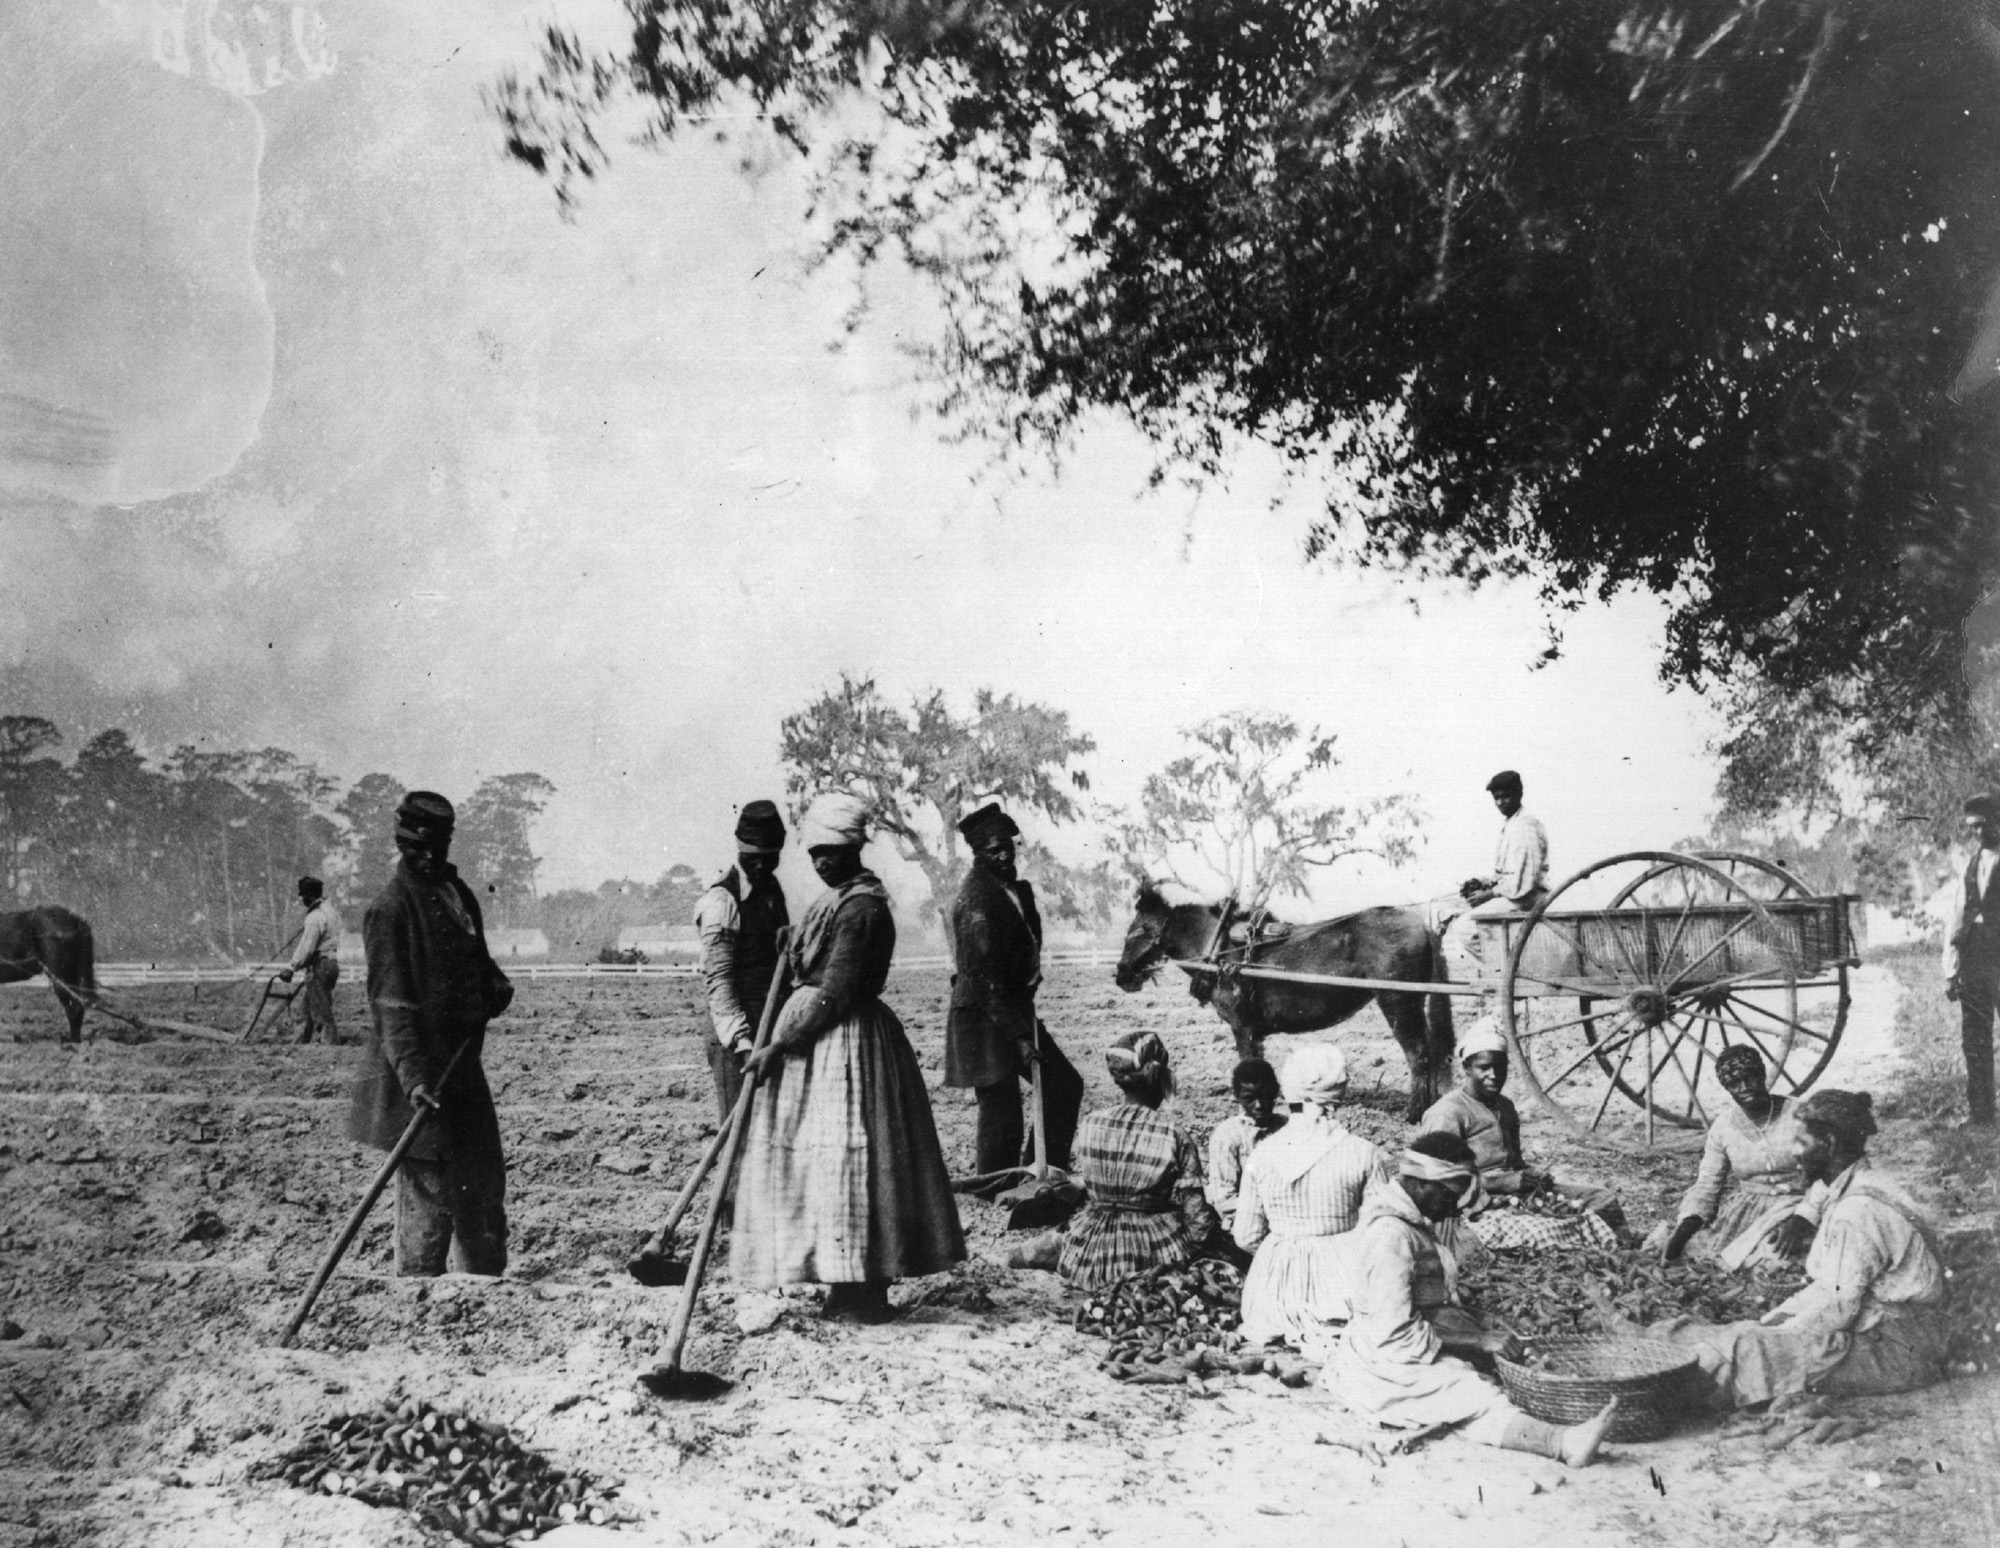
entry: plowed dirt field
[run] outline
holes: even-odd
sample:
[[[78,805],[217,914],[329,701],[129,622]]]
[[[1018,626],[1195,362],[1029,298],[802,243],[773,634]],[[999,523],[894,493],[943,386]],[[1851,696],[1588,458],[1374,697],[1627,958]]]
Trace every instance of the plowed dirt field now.
[[[528,982],[486,1046],[509,1156],[513,1262],[505,1279],[398,1280],[389,1273],[389,1204],[382,1205],[291,1352],[274,1347],[292,1302],[379,1159],[341,1136],[351,1048],[53,1040],[58,1014],[45,988],[0,993],[0,1313],[19,1333],[0,1341],[0,1545],[392,1545],[426,1540],[410,1516],[252,1476],[317,1418],[415,1396],[501,1424],[561,1465],[622,1477],[622,1523],[562,1528],[543,1542],[780,1544],[1113,1543],[1473,1542],[1991,1543],[1997,1382],[1984,1376],[1873,1407],[1882,1427],[1856,1443],[1775,1454],[1707,1431],[1632,1447],[1581,1473],[1443,1438],[1386,1459],[1368,1455],[1373,1433],[1316,1391],[1290,1391],[1268,1377],[1220,1378],[1209,1393],[1121,1386],[1100,1373],[1057,1279],[980,1262],[896,1289],[906,1316],[880,1329],[822,1324],[811,1295],[751,1297],[720,1281],[704,1292],[687,1363],[737,1379],[728,1397],[697,1407],[652,1399],[632,1379],[654,1361],[679,1292],[641,1289],[622,1270],[714,1129],[696,986],[688,980]],[[1110,1100],[1100,1049],[1128,1028],[1158,1029],[1176,1053],[1182,1118],[1203,1130],[1226,1112],[1231,1049],[1218,1022],[1172,981],[1127,997],[1102,966],[1056,968],[1042,996],[1044,1018],[1092,1083],[1087,1106]],[[970,1169],[970,1094],[938,1087],[945,975],[916,968],[895,974],[888,989],[927,1070],[949,1163]],[[1642,1229],[1692,1175],[1689,1144],[1641,1162],[1567,1151],[1531,1119],[1528,1148],[1575,1176],[1616,1183]],[[1403,1062],[1372,1009],[1340,1036],[1358,1075],[1350,1123],[1379,1141],[1399,1139]],[[152,1014],[233,1030],[248,1012],[243,990],[166,986],[119,993]],[[1001,1211],[968,1199],[963,1210],[976,1256],[1001,1244]],[[351,977],[337,992],[342,1025],[357,1029],[365,1011]]]

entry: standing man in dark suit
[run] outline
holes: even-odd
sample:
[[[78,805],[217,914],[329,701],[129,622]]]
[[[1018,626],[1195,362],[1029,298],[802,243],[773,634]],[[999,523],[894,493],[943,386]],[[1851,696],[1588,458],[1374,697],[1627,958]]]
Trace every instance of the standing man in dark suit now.
[[[975,1168],[982,1174],[1022,1165],[1031,1155],[1024,1131],[1021,1084],[1040,1061],[1049,1163],[1066,1171],[1083,1097],[1084,1081],[1037,1020],[1034,999],[1040,983],[1041,923],[1031,884],[1016,877],[1016,823],[996,804],[989,803],[957,824],[972,853],[972,864],[946,916],[955,966],[946,1031],[944,1084],[974,1089],[978,1106]]]
[[[489,955],[477,898],[447,859],[456,816],[449,801],[431,791],[407,793],[394,816],[400,864],[363,917],[367,993],[372,1016],[370,1038],[353,1089],[348,1136],[379,1149],[393,1149],[419,1105],[433,1111],[399,1169],[395,1243],[397,1273],[432,1277],[444,1272],[454,1243],[460,1271],[498,1276],[507,1266],[506,1169],[494,1104],[481,1061],[485,1026],[511,1003],[513,987]]]
[[[1962,1045],[1967,1072],[1968,1125],[1991,1128],[1995,1121],[1995,1082],[1993,1056],[1993,1022],[2000,999],[2000,794],[1979,794],[1964,803],[1964,830],[1977,846],[1968,863],[1958,895],[1952,929],[1947,936],[1943,959],[1947,997],[1960,1004]]]

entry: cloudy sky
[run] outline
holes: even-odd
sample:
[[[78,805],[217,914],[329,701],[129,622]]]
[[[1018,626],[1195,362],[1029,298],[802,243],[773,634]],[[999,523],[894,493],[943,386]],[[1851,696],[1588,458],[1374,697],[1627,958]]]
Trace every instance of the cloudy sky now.
[[[1314,501],[1251,455],[1227,489],[1145,491],[1149,449],[1117,424],[1091,428],[1060,473],[1001,478],[919,416],[905,347],[928,336],[924,296],[888,275],[859,334],[841,333],[853,292],[841,274],[807,274],[798,170],[773,156],[745,175],[743,142],[621,154],[572,225],[558,220],[548,186],[503,160],[477,94],[503,67],[529,63],[538,19],[603,20],[612,0],[262,0],[16,0],[0,11],[0,96],[12,130],[0,152],[0,501],[9,607],[0,614],[0,689],[8,709],[57,719],[71,748],[104,725],[128,726],[156,754],[181,741],[292,748],[345,781],[376,769],[462,797],[485,775],[531,768],[559,787],[538,834],[552,886],[716,857],[741,799],[778,792],[777,722],[849,670],[897,693],[994,685],[1064,709],[1097,740],[1095,790],[1118,802],[1177,750],[1176,728],[1227,708],[1273,709],[1341,731],[1351,789],[1412,792],[1430,811],[1428,852],[1409,876],[1349,883],[1409,897],[1450,886],[1489,856],[1495,819],[1481,786],[1496,767],[1520,767],[1554,838],[1557,868],[1696,832],[1711,805],[1704,707],[1658,684],[1659,608],[1634,598],[1570,619],[1566,657],[1542,671],[1543,614],[1526,588],[1414,594],[1383,578],[1304,566],[1300,544]]]

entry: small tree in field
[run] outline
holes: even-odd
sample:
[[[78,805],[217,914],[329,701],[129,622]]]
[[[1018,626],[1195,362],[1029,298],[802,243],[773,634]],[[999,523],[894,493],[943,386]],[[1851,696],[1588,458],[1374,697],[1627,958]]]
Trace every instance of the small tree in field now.
[[[1304,731],[1288,717],[1239,711],[1217,716],[1181,733],[1195,748],[1145,780],[1138,819],[1121,825],[1115,843],[1130,869],[1144,877],[1164,873],[1193,888],[1216,880],[1246,906],[1260,906],[1276,895],[1307,896],[1311,872],[1364,853],[1401,866],[1415,854],[1422,814],[1411,800],[1399,794],[1350,802],[1321,794],[1338,763],[1335,736],[1314,728]]]
[[[1070,765],[1096,749],[1092,737],[1073,732],[1066,713],[983,688],[975,692],[971,714],[955,714],[939,690],[914,697],[907,712],[888,703],[871,680],[842,676],[840,686],[782,722],[779,740],[788,797],[796,815],[817,792],[839,788],[861,794],[873,808],[875,829],[929,881],[926,915],[951,898],[967,865],[955,824],[973,805],[997,799],[1018,817],[1032,811],[1056,823],[1074,820],[1081,812],[1080,795],[1088,790],[1087,774]]]
[[[535,873],[541,862],[532,849],[528,826],[542,811],[557,788],[542,775],[526,772],[488,777],[458,809],[453,857],[465,879],[493,906],[497,924],[510,924],[513,908],[535,896]]]

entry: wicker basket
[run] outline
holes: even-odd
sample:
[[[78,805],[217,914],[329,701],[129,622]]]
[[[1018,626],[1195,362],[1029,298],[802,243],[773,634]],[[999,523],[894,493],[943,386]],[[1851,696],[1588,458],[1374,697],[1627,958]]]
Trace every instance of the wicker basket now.
[[[1534,1339],[1528,1346],[1533,1365],[1498,1357],[1496,1364],[1503,1387],[1517,1406],[1532,1416],[1552,1423],[1573,1424],[1594,1417],[1613,1396],[1621,1401],[1609,1433],[1612,1440],[1637,1441],[1661,1438],[1696,1406],[1695,1355],[1686,1348],[1664,1340],[1642,1337],[1581,1336]]]

